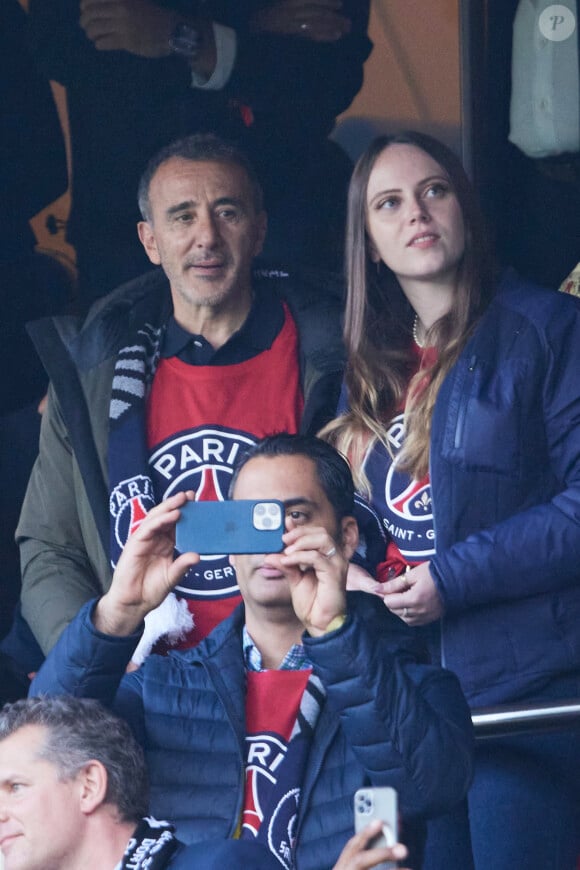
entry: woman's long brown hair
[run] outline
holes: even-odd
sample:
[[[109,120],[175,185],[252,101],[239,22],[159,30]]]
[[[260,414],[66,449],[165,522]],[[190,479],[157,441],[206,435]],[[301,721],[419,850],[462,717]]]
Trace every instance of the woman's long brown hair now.
[[[348,359],[345,377],[349,410],[326,426],[320,434],[335,445],[350,460],[358,489],[369,492],[363,468],[364,459],[373,443],[379,440],[391,451],[386,439],[387,428],[407,395],[405,415],[406,438],[396,463],[418,480],[428,471],[431,421],[438,390],[494,293],[494,268],[483,220],[470,183],[458,158],[443,143],[425,134],[410,131],[393,136],[379,137],[372,142],[355,166],[349,190],[346,236],[346,275],[347,289],[344,336]],[[411,145],[424,151],[438,163],[447,176],[461,208],[465,234],[465,249],[458,269],[457,290],[453,308],[433,325],[427,336],[428,344],[437,348],[437,359],[431,368],[421,370],[412,378],[415,365],[411,339],[414,314],[393,272],[382,263],[371,262],[368,249],[366,198],[369,179],[377,158],[385,149],[396,144]]]

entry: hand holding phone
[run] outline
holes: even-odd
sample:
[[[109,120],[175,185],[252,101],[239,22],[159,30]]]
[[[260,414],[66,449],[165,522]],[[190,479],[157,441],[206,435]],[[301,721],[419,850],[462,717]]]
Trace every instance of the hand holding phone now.
[[[368,826],[372,821],[379,820],[382,824],[381,833],[369,843],[368,848],[391,847],[398,842],[397,795],[395,789],[388,787],[369,787],[357,790],[354,797],[354,820],[355,832],[358,833]],[[397,866],[395,862],[388,861],[375,865],[380,870],[393,870]]]

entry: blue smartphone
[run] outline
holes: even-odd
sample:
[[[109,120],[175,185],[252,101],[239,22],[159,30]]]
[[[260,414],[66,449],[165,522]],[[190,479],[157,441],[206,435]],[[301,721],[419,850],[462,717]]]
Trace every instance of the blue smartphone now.
[[[236,500],[232,501],[211,501],[189,502],[181,509],[181,515],[176,527],[176,548],[181,553],[190,551],[203,555],[219,555],[280,552],[284,547],[282,536],[285,531],[285,515],[283,502],[274,500]]]

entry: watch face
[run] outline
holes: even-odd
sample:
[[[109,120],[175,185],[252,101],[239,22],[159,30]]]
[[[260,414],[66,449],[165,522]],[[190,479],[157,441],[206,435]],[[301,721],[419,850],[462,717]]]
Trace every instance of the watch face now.
[[[197,28],[187,23],[182,22],[177,24],[169,40],[169,44],[172,51],[179,54],[192,58],[197,55],[201,42],[200,34]]]

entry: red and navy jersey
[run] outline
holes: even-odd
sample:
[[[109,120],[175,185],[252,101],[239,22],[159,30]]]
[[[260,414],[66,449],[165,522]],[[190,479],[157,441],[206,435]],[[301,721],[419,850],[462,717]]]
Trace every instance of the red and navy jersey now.
[[[292,858],[301,787],[311,736],[309,728],[298,732],[296,726],[301,703],[311,673],[311,669],[299,670],[247,671],[246,718],[246,783],[241,837],[259,837],[276,856],[282,867],[291,868]]]
[[[364,470],[371,486],[371,505],[377,516],[385,533],[388,543],[384,561],[377,569],[377,579],[384,580],[390,576],[401,574],[407,565],[415,565],[432,557],[435,551],[434,528],[430,482],[428,473],[420,480],[415,480],[406,472],[397,467],[396,458],[403,445],[405,434],[403,408],[394,418],[387,427],[387,439],[393,458],[382,442],[375,443],[364,461]],[[425,364],[430,365],[434,359],[434,349],[429,349],[420,356],[417,352],[417,367],[426,355]]]
[[[149,454],[149,467],[156,503],[178,491],[194,489],[198,500],[222,500],[226,498],[235,463],[240,455],[262,437],[282,431],[297,432],[303,409],[303,398],[300,384],[297,330],[286,306],[284,325],[270,348],[241,363],[219,366],[192,366],[175,357],[160,359],[147,403],[147,439]],[[187,573],[175,591],[178,596],[186,599],[194,617],[195,629],[181,647],[195,645],[237,606],[240,600],[234,569],[225,555],[205,557]]]
[[[435,553],[432,504],[429,475],[418,481],[412,479],[408,473],[398,470],[383,443],[375,443],[365,462],[364,468],[371,487],[371,505],[378,516],[389,542],[385,559],[386,567],[382,566],[380,579],[385,579],[389,568],[395,569],[393,573],[400,574],[406,564],[416,564],[430,558]],[[388,438],[395,455],[401,449],[404,436],[403,413],[394,418],[388,429]]]

